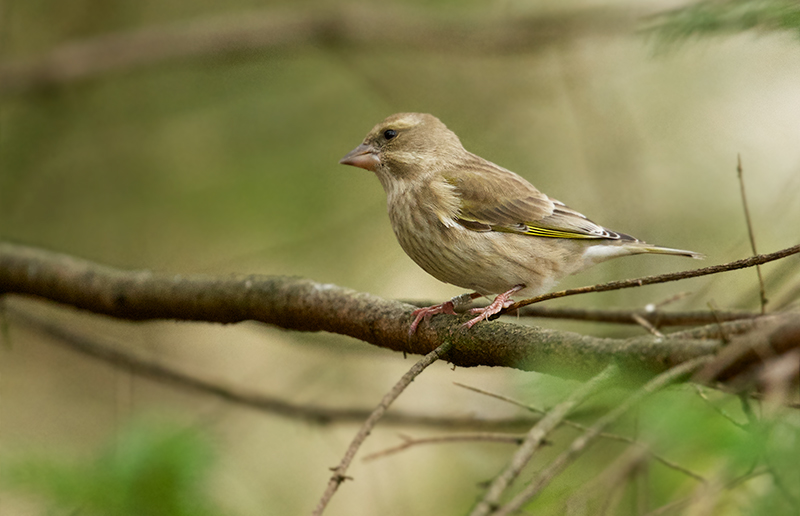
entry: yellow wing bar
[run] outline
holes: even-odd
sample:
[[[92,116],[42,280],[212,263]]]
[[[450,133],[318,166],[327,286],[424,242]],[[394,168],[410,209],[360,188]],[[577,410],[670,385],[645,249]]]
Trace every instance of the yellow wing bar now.
[[[583,239],[592,239],[603,238],[598,235],[594,235],[582,233],[571,232],[562,230],[547,228],[532,226],[528,226],[524,234],[535,236],[551,238]]]
[[[525,224],[517,227],[513,227],[498,225],[492,225],[491,228],[494,231],[521,234],[546,238],[584,239],[595,239],[608,238],[601,235],[596,235],[542,227]]]

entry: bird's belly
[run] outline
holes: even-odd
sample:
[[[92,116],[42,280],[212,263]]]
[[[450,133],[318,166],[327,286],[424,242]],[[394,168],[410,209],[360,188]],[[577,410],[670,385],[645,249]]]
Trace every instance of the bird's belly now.
[[[533,296],[547,291],[554,287],[558,280],[583,268],[578,262],[583,251],[582,247],[571,249],[572,244],[562,239],[541,238],[508,233],[471,231],[459,225],[449,227],[437,220],[426,220],[419,218],[412,224],[392,224],[402,249],[424,270],[441,281],[486,294],[496,294],[504,292],[519,284],[526,286],[517,296]]]

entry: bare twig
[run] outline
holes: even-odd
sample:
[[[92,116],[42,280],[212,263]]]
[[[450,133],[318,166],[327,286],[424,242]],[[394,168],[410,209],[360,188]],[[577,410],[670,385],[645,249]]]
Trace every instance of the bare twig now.
[[[690,296],[692,295],[692,292],[685,291],[683,292],[679,292],[666,298],[659,302],[646,305],[645,309],[649,312],[655,312],[660,308],[668,305]]]
[[[659,338],[665,338],[665,335],[659,331],[656,327],[643,317],[637,314],[632,314],[632,319],[648,331],[655,336]]]
[[[525,434],[490,433],[486,432],[479,433],[461,433],[457,434],[424,438],[414,438],[400,434],[403,443],[399,445],[366,455],[362,460],[366,462],[401,452],[415,446],[429,444],[435,444],[465,442],[489,442],[511,444],[521,444],[525,438]]]
[[[557,307],[550,307],[539,305],[531,305],[522,308],[517,312],[522,316],[595,322],[600,322],[622,324],[639,324],[634,320],[634,316],[638,316],[659,327],[676,326],[693,326],[714,323],[717,319],[710,311],[662,311],[655,308],[649,309],[649,305],[643,309],[608,309]],[[757,313],[742,311],[723,311],[716,314],[720,320],[725,321],[752,319],[761,315]]]
[[[600,322],[622,324],[639,324],[632,318],[635,314],[659,327],[674,326],[694,326],[714,323],[718,320],[725,321],[752,319],[762,315],[756,312],[740,311],[717,311],[716,315],[708,311],[662,311],[657,309],[671,300],[669,299],[657,304],[649,304],[642,309],[607,309],[564,307],[551,307],[540,305],[532,305],[524,307],[517,311],[518,316],[593,322]],[[430,306],[437,303],[432,300],[400,300],[417,307]],[[686,296],[683,292],[680,297]]]
[[[670,338],[677,341],[688,338],[703,339],[716,339],[724,341],[738,335],[745,334],[753,330],[754,327],[759,325],[759,322],[771,319],[774,315],[767,314],[767,315],[748,320],[744,319],[731,321],[722,323],[713,323],[708,325],[670,333]]]
[[[711,313],[714,317],[717,326],[719,330],[719,334],[723,342],[726,346],[730,341],[730,339],[726,333],[721,320],[717,315],[716,307],[713,300],[709,300],[707,304],[711,311]]]
[[[730,344],[719,351],[715,361],[707,365],[695,374],[692,381],[703,384],[707,384],[714,380],[734,382],[739,385],[739,395],[743,390],[751,388],[751,382],[755,379],[765,363],[775,356],[785,354],[800,347],[800,319],[795,315],[786,317],[785,323],[778,327],[770,328],[764,327],[754,331],[731,338]]]
[[[563,401],[547,412],[544,418],[534,425],[529,432],[525,440],[506,467],[494,480],[482,499],[471,512],[471,516],[487,516],[496,508],[502,495],[524,468],[547,435],[555,429],[566,417],[571,410],[604,387],[616,380],[620,370],[616,364],[611,364],[602,372],[576,389]]]
[[[701,357],[683,363],[655,377],[621,403],[601,418],[576,440],[546,468],[536,476],[534,480],[509,502],[492,515],[497,516],[507,516],[520,509],[526,503],[536,496],[588,446],[592,443],[607,426],[614,422],[649,395],[660,390],[681,378],[691,374],[694,370],[711,361],[714,357]]]
[[[772,291],[769,300],[770,311],[774,312],[785,308],[792,300],[796,301],[800,298],[796,291],[792,297],[791,283],[800,277],[800,255],[795,255],[784,260],[767,270],[762,270],[764,282],[764,287],[767,292]],[[726,306],[748,306],[754,298],[759,298],[761,285],[756,281],[752,286],[741,290],[736,296],[726,301]]]
[[[737,154],[737,175],[739,183],[744,213],[746,221],[749,239],[753,255],[758,255],[751,219],[747,202],[743,177],[743,172],[741,156]],[[759,282],[759,287],[761,310],[762,314],[766,313],[766,306],[768,301],[766,297],[764,281],[762,274],[760,265],[756,265],[756,269]]]
[[[751,267],[780,259],[800,252],[800,244],[773,253],[753,256],[749,258],[727,263],[703,268],[673,273],[605,283],[597,285],[574,288],[545,294],[517,302],[504,309],[500,314],[508,313],[528,305],[552,299],[592,292],[602,292],[637,287],[698,277]]]
[[[653,451],[650,447],[628,436],[606,432],[600,432],[599,437],[610,440],[628,443],[647,450],[650,457],[669,468],[682,473],[700,482],[707,482],[704,477],[666,458]],[[504,401],[538,414],[545,414],[548,412],[538,408],[513,399],[508,397],[456,382],[454,384],[463,388],[497,399]],[[561,424],[586,432],[589,427],[580,423],[565,418]]]
[[[715,411],[720,415],[727,420],[732,424],[738,428],[745,431],[749,431],[747,425],[741,423],[735,420],[733,417],[720,407],[709,399],[702,386],[696,384],[692,384],[695,390],[700,397]]]
[[[338,466],[333,468],[334,472],[329,481],[326,489],[311,516],[318,516],[322,514],[341,483],[348,478],[346,474],[348,468],[360,447],[377,423],[395,400],[418,375],[447,352],[452,345],[452,341],[446,341],[418,361],[395,385],[385,396],[363,424],[347,449],[344,456]]]

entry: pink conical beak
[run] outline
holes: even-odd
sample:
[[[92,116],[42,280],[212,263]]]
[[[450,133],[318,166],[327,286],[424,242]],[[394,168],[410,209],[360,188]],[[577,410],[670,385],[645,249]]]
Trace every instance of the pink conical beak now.
[[[350,165],[372,171],[379,165],[380,161],[377,150],[372,146],[362,143],[342,158],[339,162],[341,164]]]

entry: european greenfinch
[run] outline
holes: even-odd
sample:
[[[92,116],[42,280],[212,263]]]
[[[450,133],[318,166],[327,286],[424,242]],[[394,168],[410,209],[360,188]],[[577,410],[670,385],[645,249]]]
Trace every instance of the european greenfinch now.
[[[476,316],[463,325],[468,328],[492,316],[511,304],[513,295],[534,296],[550,290],[562,278],[608,259],[635,254],[653,253],[701,258],[700,253],[650,245],[631,236],[602,227],[563,203],[544,194],[519,175],[467,151],[455,134],[432,114],[400,113],[388,117],[369,132],[361,144],[341,159],[340,163],[366,169],[376,174],[386,193],[390,221],[401,247],[420,267],[439,280],[474,291],[441,304],[415,310],[409,334],[413,334],[422,320],[440,313],[454,314],[455,307],[483,295],[497,295],[487,307],[470,310]]]

